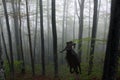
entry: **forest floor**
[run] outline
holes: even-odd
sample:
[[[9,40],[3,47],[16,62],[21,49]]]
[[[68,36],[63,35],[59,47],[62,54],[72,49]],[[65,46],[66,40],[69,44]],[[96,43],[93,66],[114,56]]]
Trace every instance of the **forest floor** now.
[[[47,76],[42,76],[42,75],[31,77],[31,74],[23,74],[25,75],[21,74],[16,74],[15,76],[15,80],[76,80],[74,79],[69,79],[65,78],[67,79],[55,78]],[[94,77],[91,79],[88,80],[101,80],[99,78],[95,77]],[[6,80],[10,80],[9,76]],[[120,76],[119,78],[116,80],[120,80]],[[83,79],[78,79],[81,80]]]

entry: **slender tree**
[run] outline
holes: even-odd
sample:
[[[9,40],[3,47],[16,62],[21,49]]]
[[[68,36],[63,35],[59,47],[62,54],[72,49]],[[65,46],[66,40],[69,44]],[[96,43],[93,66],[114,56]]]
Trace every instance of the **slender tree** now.
[[[32,50],[31,37],[30,25],[29,20],[30,22],[29,18],[28,5],[28,0],[26,0],[26,7],[27,19],[27,23],[28,31],[29,41],[30,53],[31,60],[32,72],[33,77],[35,75],[35,71],[34,66],[35,68],[34,63],[34,59]]]
[[[57,48],[57,37],[56,24],[56,9],[55,11],[56,7],[56,4],[55,6],[56,0],[52,0],[52,26],[53,40],[53,49],[54,63],[54,69],[55,73],[54,71],[55,77],[58,77],[58,61]]]
[[[47,0],[47,21],[48,33],[48,61],[49,63],[50,52],[49,54],[50,50],[49,46],[50,47],[49,43],[50,45],[50,13],[49,9],[50,5],[49,6],[50,1],[49,3],[50,0]]]
[[[3,65],[4,63],[2,57],[2,53],[3,55],[2,51],[2,47],[1,40],[1,32],[0,35],[0,80],[5,80],[4,69]],[[1,28],[0,27],[0,29],[1,29]]]
[[[21,65],[21,71],[24,75],[25,71],[25,63],[23,50],[23,46],[22,35],[22,31],[21,26],[22,28],[21,15],[21,5],[20,7],[21,3],[21,0],[19,0],[19,4],[18,2],[19,6],[19,11],[18,9],[19,13],[19,29],[20,39],[20,43],[21,55],[22,64]]]
[[[120,5],[120,0],[112,0],[111,9],[111,11],[110,24],[109,31],[107,45],[105,59],[103,72],[103,76],[102,80],[116,80],[117,68],[118,70],[117,66],[118,68],[118,62],[119,56],[118,58],[119,53],[118,49],[120,40],[119,41],[120,37],[119,39],[120,29],[120,25],[119,27],[120,21],[120,7],[119,3]]]
[[[2,0],[4,9],[4,11],[6,22],[8,34],[9,45],[10,53],[11,66],[10,67],[11,78],[9,79],[14,80],[14,62],[13,55],[13,51],[12,47],[13,49],[12,45],[12,41],[10,29],[9,21],[7,9],[6,2],[6,0]]]
[[[64,29],[65,21],[65,17],[66,5],[66,0],[64,0],[64,4],[63,7],[64,5],[63,10],[63,16],[62,29],[62,48],[64,48],[64,41],[65,36],[64,32],[65,34]]]
[[[76,10],[74,9],[74,17],[73,28],[73,41],[75,38],[75,25],[76,19],[75,18]],[[76,0],[74,0],[74,8],[76,6]]]
[[[15,31],[14,29],[15,33],[15,39],[17,50],[17,58],[19,62],[20,60],[20,56],[21,58],[20,51],[21,51],[20,48],[20,43],[19,30],[18,17],[18,16],[17,12],[18,14],[17,10],[18,12],[17,8],[18,10],[17,6],[17,2],[16,2],[13,0],[11,0],[13,12],[14,26]]]
[[[41,54],[42,66],[42,74],[45,75],[45,55],[44,42],[44,35],[43,22],[43,11],[42,0],[40,0],[40,21],[41,33]]]
[[[108,11],[107,13],[108,7],[108,0],[106,0],[106,8],[104,20],[105,20],[104,23],[104,27],[105,25],[104,30],[104,35],[103,40],[107,39],[106,38],[106,34],[108,22]],[[106,46],[104,44],[103,47],[103,51],[105,51]]]
[[[1,17],[0,20],[0,24],[1,28],[0,26],[1,30],[1,34],[4,47],[4,49],[7,61],[8,61],[9,67],[10,69],[10,61],[7,50],[6,44],[3,31],[3,25],[2,27]]]
[[[95,44],[96,35],[97,29],[97,25],[98,17],[97,19],[98,15],[97,17],[98,13],[97,8],[98,10],[97,6],[98,8],[98,0],[94,0],[94,9],[93,20],[93,24],[92,33],[91,40],[92,38],[91,43],[91,48],[90,53],[89,64],[88,75],[90,75],[92,71],[93,65],[94,54]]]
[[[89,26],[88,31],[88,38],[90,38],[91,32],[90,33],[91,22],[91,18],[90,20],[91,16],[91,1],[89,0],[89,21],[88,25],[89,23],[88,28]],[[87,51],[87,55],[86,59],[88,62],[88,58],[90,49],[89,50],[90,44],[90,40],[88,40]]]
[[[64,0],[63,10],[63,14],[62,27],[62,50],[64,48],[65,40],[65,19],[66,7],[66,0]],[[63,62],[63,53],[61,57],[62,57],[62,64]]]
[[[69,10],[68,12],[69,6],[69,1],[65,0],[66,2],[65,9],[66,7],[65,12],[65,34],[64,41],[66,42],[68,39],[68,33],[67,35],[68,29],[68,14]]]
[[[78,44],[78,52],[80,60],[81,63],[82,48],[82,42],[83,30],[83,19],[84,15],[83,17],[84,13],[84,4],[85,0],[81,0],[81,4],[79,0],[78,0],[79,2],[80,11],[79,22],[79,30],[78,39],[81,40]]]
[[[36,56],[35,58],[36,54],[36,45],[37,37],[37,33],[38,21],[38,0],[36,2],[36,16],[35,25],[35,29],[34,42],[34,59],[36,62]]]

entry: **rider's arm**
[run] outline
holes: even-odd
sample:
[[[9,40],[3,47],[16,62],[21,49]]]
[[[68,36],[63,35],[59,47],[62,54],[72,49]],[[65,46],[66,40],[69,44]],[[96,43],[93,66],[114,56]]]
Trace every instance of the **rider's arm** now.
[[[64,52],[66,49],[65,47],[61,52],[60,50],[60,53]]]

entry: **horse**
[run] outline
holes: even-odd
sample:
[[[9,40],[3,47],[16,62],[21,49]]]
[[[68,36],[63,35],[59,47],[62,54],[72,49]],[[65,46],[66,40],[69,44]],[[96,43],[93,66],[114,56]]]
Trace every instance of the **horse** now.
[[[76,72],[74,73],[78,74],[80,72],[81,73],[80,61],[76,53],[73,49],[74,46],[74,49],[76,44],[71,41],[68,42],[66,42],[66,46],[61,52],[60,50],[61,53],[65,51],[66,51],[66,60],[68,64],[70,69],[70,73]]]
[[[75,71],[76,74],[81,73],[80,61],[76,53],[72,50],[67,50],[66,53],[66,60],[68,64],[70,73],[74,73]]]

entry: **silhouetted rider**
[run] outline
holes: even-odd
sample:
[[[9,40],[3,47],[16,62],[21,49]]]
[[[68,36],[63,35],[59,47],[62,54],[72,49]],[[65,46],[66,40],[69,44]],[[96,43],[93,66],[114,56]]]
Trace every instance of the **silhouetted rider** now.
[[[78,57],[75,51],[74,50],[76,44],[71,41],[68,42],[66,42],[66,46],[61,52],[60,50],[61,53],[65,51],[66,51],[66,59],[68,64],[70,68],[70,72],[73,73],[75,70],[76,74],[77,72],[78,74],[80,69],[80,73],[81,71],[80,66],[80,62]],[[78,69],[79,67],[79,70]],[[74,69],[74,70],[73,71],[73,69]]]

